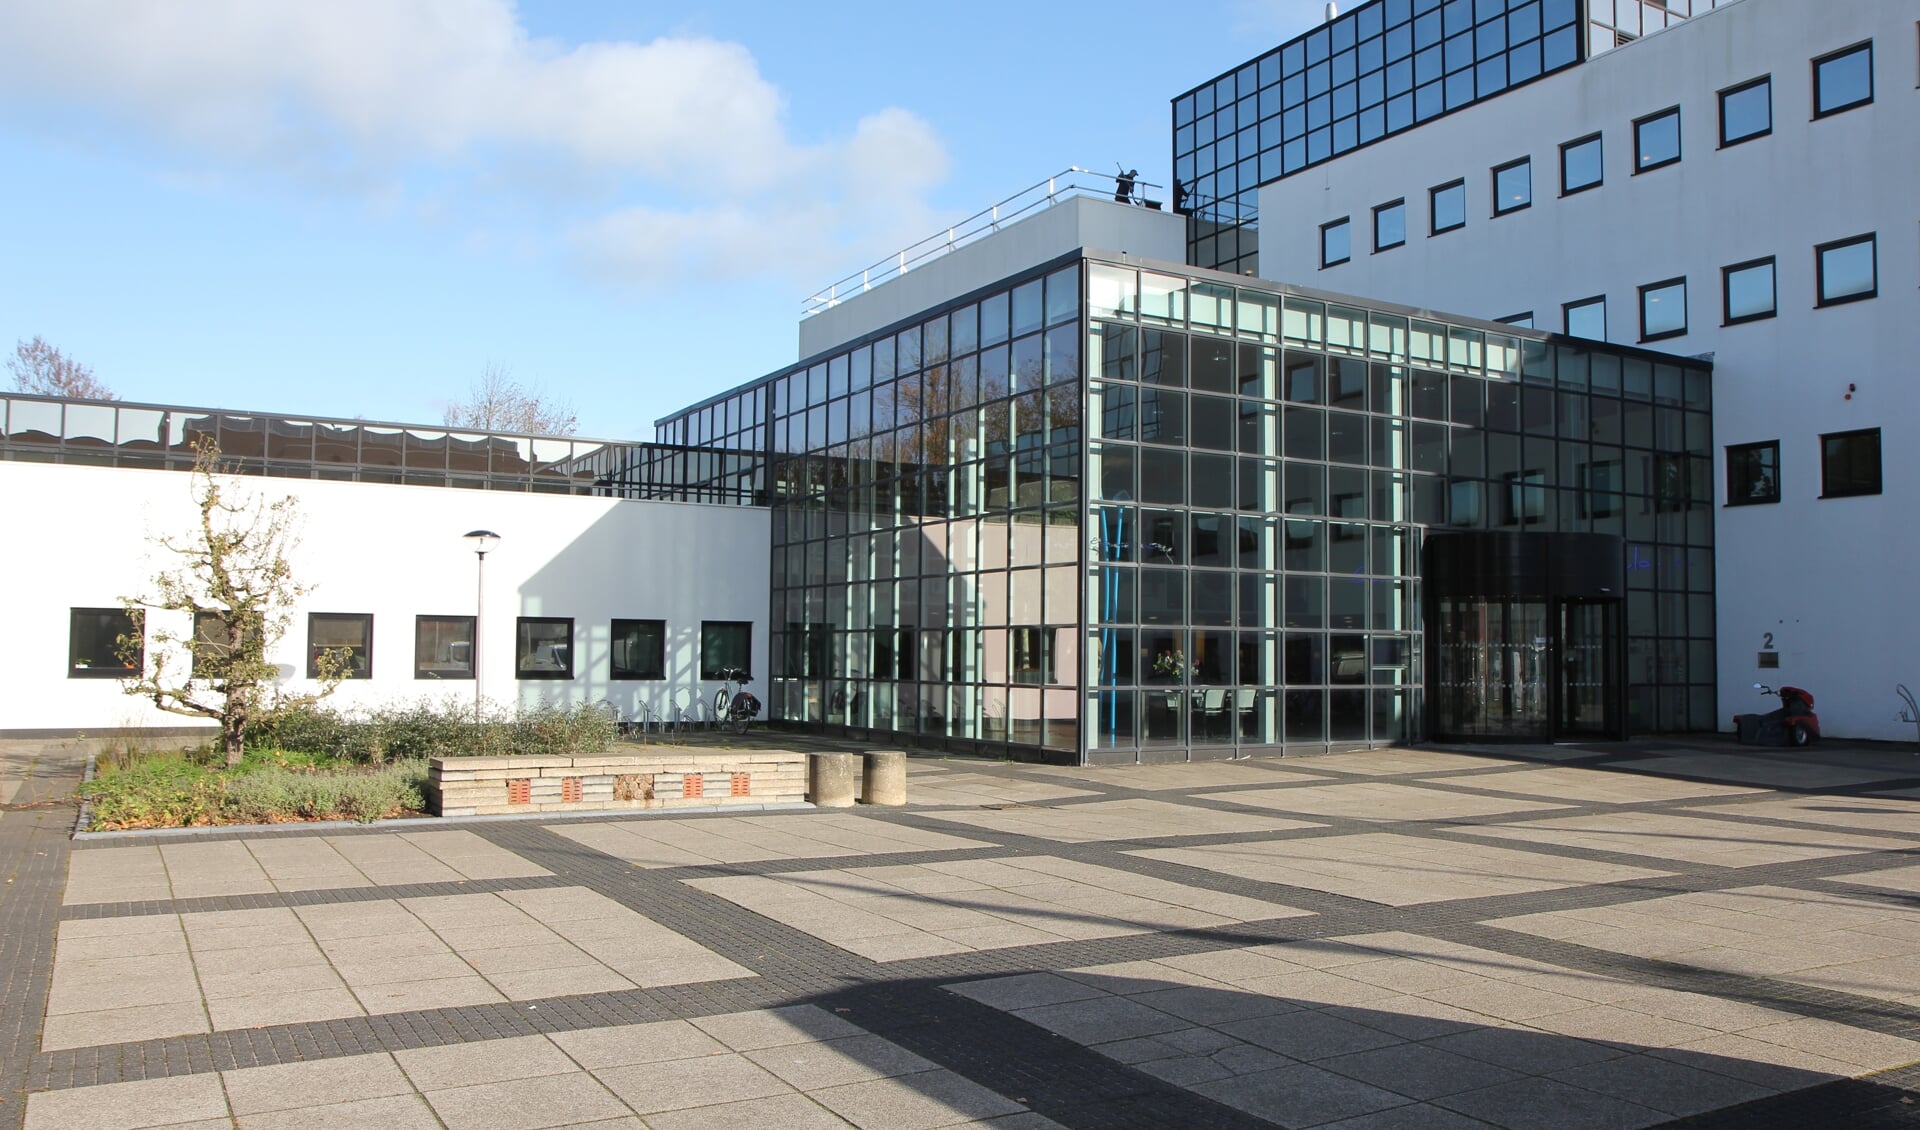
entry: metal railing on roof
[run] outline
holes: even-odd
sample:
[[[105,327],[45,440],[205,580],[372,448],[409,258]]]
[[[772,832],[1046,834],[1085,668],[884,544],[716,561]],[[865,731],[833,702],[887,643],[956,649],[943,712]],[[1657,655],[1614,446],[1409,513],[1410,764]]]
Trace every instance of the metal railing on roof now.
[[[9,393],[0,395],[0,460],[175,470],[192,469],[199,440],[213,439],[224,463],[235,473],[299,479],[321,479],[742,505],[763,505],[764,470],[759,452],[655,443],[643,443],[314,416],[292,416],[115,401],[98,401]]]
[[[999,230],[1002,226],[1068,198],[1095,195],[1159,210],[1162,202],[1148,197],[1143,190],[1163,187],[1133,175],[1101,173],[1073,165],[899,251],[816,292],[803,300],[802,318],[809,317],[912,269],[916,266]]]

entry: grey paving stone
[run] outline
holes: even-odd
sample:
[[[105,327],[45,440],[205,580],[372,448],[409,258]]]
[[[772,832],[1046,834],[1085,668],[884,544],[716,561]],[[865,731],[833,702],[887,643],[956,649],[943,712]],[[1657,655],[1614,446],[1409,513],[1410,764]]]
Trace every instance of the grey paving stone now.
[[[739,1054],[724,1054],[596,1070],[597,1077],[643,1116],[666,1111],[789,1094],[792,1090],[776,1076]]]
[[[337,1103],[239,1116],[236,1120],[239,1130],[409,1130],[440,1130],[441,1123],[420,1095],[409,1093],[404,1095],[361,1099]]]
[[[863,1030],[816,1007],[800,1006],[744,1013],[702,1017],[693,1021],[695,1026],[737,1052],[797,1043],[865,1034]]]
[[[209,1074],[143,1080],[35,1094],[28,1097],[23,1130],[78,1130],[83,1127],[105,1130],[133,1130],[195,1120],[226,1118],[229,1110],[217,1076]]]
[[[944,1069],[905,1077],[855,1083],[814,1092],[811,1097],[846,1120],[866,1130],[923,1130],[1021,1112],[1022,1105]]]
[[[500,1040],[489,1040],[399,1051],[393,1056],[417,1089],[427,1091],[576,1072],[580,1067],[542,1035]]]
[[[1321,1011],[1301,1010],[1273,1016],[1221,1024],[1220,1029],[1250,1043],[1264,1047],[1295,1060],[1309,1061],[1390,1046],[1404,1042],[1398,1037]]]
[[[788,1045],[747,1052],[746,1057],[798,1090],[806,1091],[869,1079],[887,1078],[936,1069],[936,1065],[877,1036],[856,1036],[817,1043]]]
[[[1437,1105],[1514,1130],[1632,1130],[1666,1121],[1669,1116],[1653,1109],[1547,1078],[1527,1078],[1433,1100]]]
[[[390,1055],[378,1054],[248,1068],[222,1073],[232,1113],[239,1116],[311,1106],[326,1106],[358,1099],[412,1094],[412,1087]]]
[[[630,1109],[585,1071],[426,1092],[426,1098],[448,1130],[540,1130],[629,1115]]]
[[[947,985],[946,990],[990,1006],[1007,1011],[1087,999],[1104,995],[1103,991],[1085,983],[1050,973],[1035,973]]]
[[[1523,1078],[1520,1073],[1483,1061],[1455,1054],[1421,1044],[1402,1044],[1370,1051],[1332,1057],[1317,1061],[1319,1066],[1413,1099],[1425,1100]]]
[[[1195,1091],[1235,1108],[1286,1126],[1313,1126],[1406,1104],[1408,1098],[1308,1064],[1293,1065],[1196,1086]]]
[[[1102,997],[1019,1010],[1015,1014],[1023,1019],[1078,1042],[1088,1044],[1173,1031],[1188,1027],[1187,1022],[1124,998]]]
[[[764,1130],[775,1127],[781,1130],[834,1130],[852,1125],[805,1096],[791,1094],[766,1098],[723,1103],[695,1108],[657,1113],[647,1116],[646,1123],[653,1130]]]
[[[645,1024],[597,1028],[552,1034],[551,1039],[574,1060],[590,1070],[689,1058],[728,1051],[725,1046],[682,1019]]]
[[[1672,1116],[1683,1116],[1736,1105],[1774,1094],[1774,1089],[1753,1082],[1648,1055],[1631,1055],[1557,1072],[1551,1078],[1658,1110]]]

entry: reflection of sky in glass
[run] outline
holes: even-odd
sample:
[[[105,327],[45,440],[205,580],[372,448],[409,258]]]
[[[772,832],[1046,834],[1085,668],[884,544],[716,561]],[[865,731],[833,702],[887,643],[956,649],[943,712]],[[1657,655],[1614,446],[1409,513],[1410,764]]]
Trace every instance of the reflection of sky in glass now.
[[[1822,298],[1831,299],[1864,293],[1875,289],[1875,244],[1871,241],[1859,243],[1823,251],[1821,257]]]
[[[1731,320],[1773,312],[1775,307],[1774,268],[1772,262],[1728,273],[1726,319]]]

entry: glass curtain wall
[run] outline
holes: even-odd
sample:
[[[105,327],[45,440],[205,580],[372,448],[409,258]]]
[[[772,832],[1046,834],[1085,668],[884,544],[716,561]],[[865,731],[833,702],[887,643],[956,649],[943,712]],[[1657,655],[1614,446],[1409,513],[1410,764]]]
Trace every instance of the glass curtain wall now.
[[[1078,758],[1083,378],[1080,266],[1049,269],[913,320],[767,381],[770,473],[773,497],[772,716],[784,720],[913,735],[923,740],[1005,744],[1018,756],[1069,761]]]
[[[1428,527],[1612,533],[1626,538],[1629,724],[1637,729],[1713,728],[1712,547],[1708,369],[1649,353],[1433,321],[1328,299],[1095,263],[1088,266],[1088,537],[1085,730],[1093,761],[1228,756],[1287,744],[1325,746],[1401,740],[1424,733],[1421,541]]]

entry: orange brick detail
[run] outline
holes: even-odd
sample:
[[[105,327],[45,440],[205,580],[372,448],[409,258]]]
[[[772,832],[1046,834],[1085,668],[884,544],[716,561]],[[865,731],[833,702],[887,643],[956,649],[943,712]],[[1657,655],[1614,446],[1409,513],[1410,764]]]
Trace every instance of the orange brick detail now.
[[[750,795],[751,791],[750,780],[750,773],[736,772],[731,775],[731,795],[737,797]]]
[[[523,804],[530,803],[531,779],[511,779],[506,782],[509,804]]]
[[[696,798],[704,796],[704,783],[703,774],[697,773],[688,773],[683,775],[683,796],[687,798]]]
[[[583,798],[583,779],[576,776],[562,779],[561,798],[563,802],[568,803],[580,802]]]

